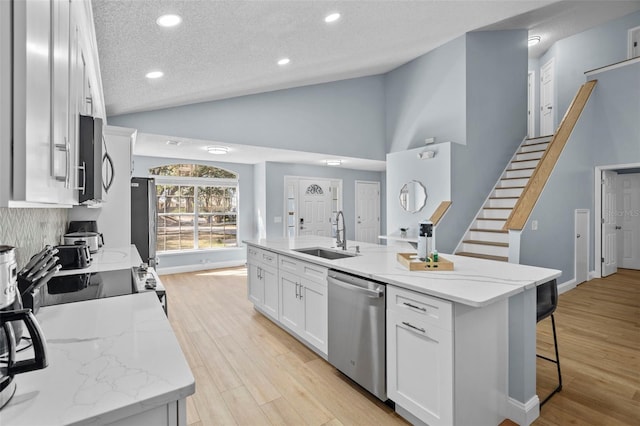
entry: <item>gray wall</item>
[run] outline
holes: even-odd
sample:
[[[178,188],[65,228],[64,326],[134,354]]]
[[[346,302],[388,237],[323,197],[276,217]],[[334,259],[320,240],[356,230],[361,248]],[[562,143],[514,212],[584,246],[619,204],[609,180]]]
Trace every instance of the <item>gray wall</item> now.
[[[285,219],[284,202],[284,176],[317,177],[332,179],[342,179],[343,196],[342,204],[347,230],[347,238],[353,240],[355,236],[355,181],[360,180],[381,182],[381,233],[385,234],[386,215],[384,210],[386,193],[385,188],[385,174],[380,172],[373,172],[340,168],[303,165],[284,163],[266,162],[266,179],[263,185],[256,187],[256,192],[263,191],[267,194],[266,201],[266,234],[268,238],[279,238],[284,236],[283,223],[274,223],[274,217],[279,216]]]
[[[207,265],[240,263],[247,257],[242,243],[242,239],[252,239],[256,231],[254,224],[254,213],[255,209],[254,202],[254,169],[252,165],[218,162],[186,160],[179,160],[154,157],[134,156],[134,171],[133,176],[145,177],[149,175],[148,170],[153,167],[184,162],[202,164],[215,167],[219,167],[237,173],[239,180],[238,231],[239,249],[208,250],[199,252],[190,252],[160,255],[159,270],[176,267],[184,267],[190,265]]]
[[[522,234],[520,259],[522,263],[559,269],[563,271],[561,281],[568,281],[574,278],[574,219],[575,209],[585,208],[590,210],[590,270],[594,270],[594,222],[595,210],[601,207],[595,205],[594,178],[595,166],[636,163],[640,161],[640,65],[636,64],[600,73],[591,78],[599,80],[594,91],[536,205]],[[538,221],[538,230],[533,232],[528,224],[534,219]]]
[[[462,36],[390,72],[385,75],[386,149],[388,153],[405,150],[423,145],[425,138],[436,137],[436,142],[450,141],[462,144],[466,143],[466,103],[465,80],[466,76],[465,57],[466,36]]]
[[[384,125],[384,102],[383,77],[378,75],[241,97],[145,112],[109,117],[109,124],[135,128],[140,132],[241,144],[270,147],[378,160],[385,160]]]
[[[556,127],[560,122],[578,89],[585,81],[584,72],[625,60],[627,56],[627,47],[628,29],[640,26],[640,11],[614,20],[594,28],[556,42],[540,59],[538,66],[542,66],[551,58],[555,58],[556,110],[555,108],[554,122]],[[539,78],[539,67],[537,71]]]

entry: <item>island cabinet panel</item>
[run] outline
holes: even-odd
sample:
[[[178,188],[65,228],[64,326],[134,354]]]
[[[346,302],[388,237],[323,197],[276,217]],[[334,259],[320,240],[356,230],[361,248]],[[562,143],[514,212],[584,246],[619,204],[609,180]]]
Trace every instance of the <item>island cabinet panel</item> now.
[[[425,314],[420,303],[430,306],[438,305],[449,311],[449,318],[443,321],[446,325],[451,323],[451,303],[426,296],[388,286],[387,335],[387,392],[389,398],[421,420],[430,425],[453,425],[453,403],[454,399],[453,388],[453,331],[435,325],[432,317]],[[407,309],[405,304],[394,304],[394,300],[405,301],[416,308]]]
[[[128,426],[132,425],[141,426],[186,426],[186,413],[181,413],[182,409],[178,406],[184,405],[186,408],[186,400],[181,400],[150,409],[141,413],[134,415],[112,423],[108,423],[108,426]]]
[[[279,280],[280,288],[279,321],[294,332],[299,332],[302,319],[302,306],[299,302],[300,288],[300,281],[298,277],[288,272],[280,272]]]
[[[249,247],[247,253],[247,294],[250,301],[264,313],[272,318],[277,320],[279,315],[279,292],[277,262],[277,254],[265,250]]]

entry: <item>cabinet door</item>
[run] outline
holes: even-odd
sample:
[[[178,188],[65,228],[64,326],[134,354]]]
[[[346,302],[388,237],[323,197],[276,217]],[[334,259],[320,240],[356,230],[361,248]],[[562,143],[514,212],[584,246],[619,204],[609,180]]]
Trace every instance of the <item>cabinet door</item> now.
[[[387,385],[388,397],[396,403],[429,425],[453,425],[453,341],[451,332],[416,320],[410,316],[387,310]]]
[[[248,295],[248,299],[255,305],[262,306],[264,298],[264,282],[262,279],[261,269],[259,264],[253,263],[248,263],[248,273],[247,280],[248,290],[247,288]]]
[[[326,286],[306,280],[302,280],[303,289],[301,299],[303,306],[303,320],[302,327],[303,337],[310,343],[322,352],[327,354],[328,305],[327,290]]]
[[[298,332],[301,320],[302,306],[300,299],[301,288],[298,277],[289,273],[280,271],[279,276],[279,288],[280,294],[279,315],[279,319],[281,322],[292,330]]]
[[[273,318],[278,319],[279,294],[278,275],[278,269],[266,265],[262,265],[262,277],[264,288],[264,302],[263,307],[265,312]]]

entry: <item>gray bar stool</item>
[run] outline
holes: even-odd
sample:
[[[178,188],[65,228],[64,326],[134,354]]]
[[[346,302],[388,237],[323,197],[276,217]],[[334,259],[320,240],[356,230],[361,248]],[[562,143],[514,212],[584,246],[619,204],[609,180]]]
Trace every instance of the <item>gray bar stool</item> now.
[[[540,404],[540,408],[555,394],[559,392],[562,388],[562,381],[560,363],[559,359],[557,338],[554,315],[557,306],[558,298],[557,284],[555,279],[553,280],[537,286],[537,301],[536,305],[537,309],[537,323],[550,316],[552,324],[553,335],[555,351],[555,360],[542,355],[537,354],[536,356],[556,364],[558,377],[558,385]]]

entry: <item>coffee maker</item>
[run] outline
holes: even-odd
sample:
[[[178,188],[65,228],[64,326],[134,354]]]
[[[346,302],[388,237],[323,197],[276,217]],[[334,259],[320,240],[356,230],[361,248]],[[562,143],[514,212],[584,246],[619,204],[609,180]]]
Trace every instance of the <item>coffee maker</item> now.
[[[44,337],[35,316],[30,309],[23,309],[21,297],[19,293],[17,281],[18,275],[14,248],[10,246],[0,245],[0,409],[8,402],[15,392],[16,386],[14,375],[45,368],[48,364]],[[33,359],[17,360],[16,357],[18,345],[23,336],[23,322],[27,329],[33,346],[34,355]]]

